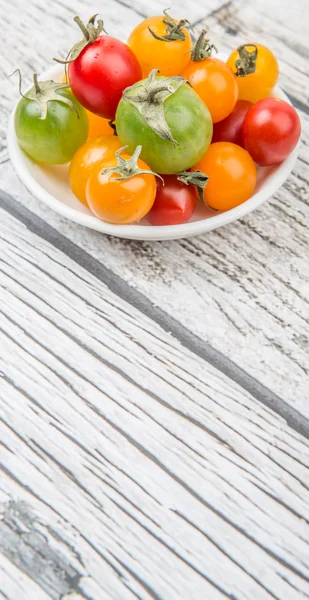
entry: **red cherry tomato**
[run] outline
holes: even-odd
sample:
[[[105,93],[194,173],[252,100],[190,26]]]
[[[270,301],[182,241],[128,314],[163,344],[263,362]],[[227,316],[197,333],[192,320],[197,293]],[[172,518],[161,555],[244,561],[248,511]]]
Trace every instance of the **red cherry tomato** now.
[[[106,35],[97,37],[95,41],[84,48],[76,59],[68,65],[68,75],[71,88],[74,95],[85,108],[94,113],[107,119],[114,119],[117,107],[125,88],[132,85],[142,78],[141,68],[138,61],[133,52],[127,45],[115,38]]]
[[[147,218],[151,224],[160,226],[182,224],[187,222],[193,214],[196,203],[196,193],[194,185],[187,185],[181,182],[177,179],[177,175],[164,175],[164,183],[159,179],[157,183],[157,191],[155,201],[152,208],[148,214]]]
[[[289,104],[283,100],[272,98],[267,98],[252,106],[248,112],[243,123],[242,132],[243,146],[250,154],[255,162],[262,166],[269,166],[277,164],[285,160],[295,147],[299,139],[301,131],[301,126],[299,117],[295,109]]]
[[[252,104],[252,102],[241,100],[236,103],[234,110],[223,120],[214,124],[212,143],[219,142],[230,142],[242,146],[242,126],[246,115]]]

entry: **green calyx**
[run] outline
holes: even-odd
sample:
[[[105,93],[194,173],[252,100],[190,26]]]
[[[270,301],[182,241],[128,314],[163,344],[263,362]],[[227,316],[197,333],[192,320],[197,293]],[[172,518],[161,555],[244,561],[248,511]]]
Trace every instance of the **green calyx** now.
[[[258,47],[254,44],[247,44],[240,46],[237,50],[239,57],[235,62],[236,70],[236,77],[244,77],[247,75],[255,73],[256,69],[256,63],[258,55]]]
[[[213,51],[217,52],[217,48],[214,44],[210,44],[210,39],[206,37],[207,35],[207,30],[203,29],[201,32],[192,51],[192,56],[191,58],[193,62],[197,62],[202,61],[211,56]]]
[[[207,206],[204,199],[204,191],[209,179],[209,177],[204,173],[198,170],[194,171],[185,171],[177,174],[178,180],[187,185],[193,185],[197,188],[199,197],[203,202]]]
[[[166,78],[156,78],[159,69],[153,69],[146,80],[139,84],[135,84],[125,89],[123,93],[123,99],[130,103],[137,109],[154,132],[161,138],[172,143],[175,147],[179,144],[173,137],[165,118],[164,105],[165,100],[173,94],[183,85],[187,83],[186,79],[180,76],[174,76]]]
[[[58,90],[68,88],[68,84],[58,83],[51,80],[42,82],[38,82],[37,74],[33,73],[33,80],[34,84],[30,90],[24,94],[22,93],[21,86],[21,74],[18,68],[13,74],[17,72],[19,76],[19,90],[22,97],[36,102],[40,105],[41,113],[40,120],[45,120],[47,115],[48,102],[53,101],[57,101],[67,105],[76,112],[78,119],[79,117],[79,113],[73,102],[68,98],[58,93]]]
[[[80,54],[83,49],[94,42],[102,32],[106,33],[102,19],[97,19],[97,25],[96,23],[97,13],[91,17],[86,25],[81,21],[80,17],[76,16],[75,15],[74,20],[77,24],[82,32],[84,37],[81,41],[77,42],[69,52],[66,60],[54,58],[55,61],[62,64],[67,64],[74,61]]]
[[[102,175],[109,174],[118,174],[120,177],[113,177],[111,181],[121,181],[129,179],[137,175],[144,174],[149,174],[153,175],[162,179],[158,174],[150,170],[143,170],[138,167],[138,159],[142,150],[142,146],[140,145],[136,147],[133,155],[129,159],[125,159],[119,155],[128,147],[124,146],[115,152],[115,156],[117,160],[117,163],[115,167],[106,168],[101,171]]]
[[[160,41],[167,42],[171,42],[176,40],[185,41],[186,37],[184,31],[183,33],[183,28],[192,29],[191,23],[186,19],[182,19],[178,21],[169,16],[167,11],[171,9],[165,9],[163,12],[164,15],[163,22],[166,26],[166,30],[164,36],[158,36],[149,26],[148,28],[152,36],[156,39]]]

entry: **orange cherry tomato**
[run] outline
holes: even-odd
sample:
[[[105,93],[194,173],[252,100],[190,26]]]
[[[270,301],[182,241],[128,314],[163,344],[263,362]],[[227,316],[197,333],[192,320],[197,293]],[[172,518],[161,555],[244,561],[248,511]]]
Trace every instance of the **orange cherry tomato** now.
[[[156,68],[160,70],[160,75],[168,77],[174,75],[178,75],[190,61],[190,52],[192,48],[192,41],[188,29],[181,25],[187,21],[175,21],[167,15],[161,15],[148,18],[141,22],[132,32],[127,43],[136,56],[141,66],[144,78],[148,76],[151,71]],[[168,36],[172,26],[177,27],[177,24],[180,29],[179,39],[172,39],[172,41],[166,41],[163,37]],[[162,39],[156,39],[154,35]]]
[[[123,180],[115,179],[120,176],[116,173],[104,173],[104,169],[116,167],[117,163],[117,158],[115,157],[95,166],[86,186],[86,190],[87,202],[90,208],[97,217],[110,223],[117,224],[130,224],[138,221],[148,213],[154,202],[156,194],[156,180],[151,171],[150,174],[140,173]],[[137,164],[138,168],[144,170],[150,170],[147,164],[139,158]],[[127,160],[131,158],[126,152],[121,154],[121,158]]]
[[[91,140],[97,137],[104,136],[109,136],[114,135],[114,129],[109,125],[109,120],[101,117],[91,112],[86,109],[87,114],[89,123],[88,136],[87,140]],[[64,83],[68,83],[68,79],[65,73],[64,74],[61,81]]]
[[[99,116],[87,110],[86,110],[88,118],[89,123],[88,140],[96,139],[96,137],[107,136],[114,136],[114,129],[109,125],[109,120]]]
[[[86,184],[93,169],[96,165],[107,159],[108,160],[114,157],[116,151],[122,146],[117,136],[105,136],[88,141],[79,148],[72,159],[69,170],[69,180],[72,191],[80,201],[87,205],[86,196]]]
[[[255,71],[244,76],[238,76],[237,79],[239,94],[239,100],[246,100],[255,103],[262,99],[264,99],[270,95],[272,90],[277,82],[279,74],[279,69],[277,60],[273,54],[268,48],[261,44],[246,44],[238,49],[234,50],[229,57],[227,63],[235,74],[238,70],[236,62],[239,61],[241,49],[244,48],[250,53],[257,52]]]
[[[241,204],[250,198],[254,191],[256,185],[257,175],[257,170],[254,161],[246,150],[235,144],[228,142],[218,142],[211,145],[209,149],[203,158],[192,170],[199,170],[208,175],[209,179],[204,191],[203,195],[206,205],[214,209],[222,211],[229,210]]]
[[[191,60],[187,67],[180,74],[187,79],[210,111],[213,122],[216,123],[226,118],[233,110],[237,101],[238,95],[237,79],[230,68],[226,63],[216,58],[209,57],[199,61],[195,62]]]

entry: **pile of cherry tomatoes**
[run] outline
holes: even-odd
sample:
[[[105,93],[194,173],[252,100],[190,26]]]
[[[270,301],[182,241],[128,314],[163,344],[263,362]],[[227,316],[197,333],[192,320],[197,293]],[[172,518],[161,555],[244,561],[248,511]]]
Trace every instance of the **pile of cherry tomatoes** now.
[[[163,15],[151,17],[141,22],[132,32],[126,44],[106,34],[101,20],[94,15],[85,26],[77,16],[75,20],[84,38],[72,48],[66,61],[57,60],[66,64],[63,82],[39,81],[34,74],[34,85],[20,100],[15,113],[15,130],[21,147],[34,161],[44,164],[61,164],[70,162],[69,179],[72,192],[99,218],[111,223],[125,224],[137,222],[146,215],[151,225],[168,225],[186,223],[192,215],[199,197],[211,209],[223,211],[236,207],[250,198],[256,186],[258,166],[268,166],[280,163],[294,150],[300,136],[300,122],[296,110],[285,101],[271,97],[279,75],[277,60],[270,50],[261,44],[248,43],[234,50],[225,62],[213,56],[216,49],[203,29],[194,45],[190,34],[191,24],[185,19],[177,21],[165,11]]]

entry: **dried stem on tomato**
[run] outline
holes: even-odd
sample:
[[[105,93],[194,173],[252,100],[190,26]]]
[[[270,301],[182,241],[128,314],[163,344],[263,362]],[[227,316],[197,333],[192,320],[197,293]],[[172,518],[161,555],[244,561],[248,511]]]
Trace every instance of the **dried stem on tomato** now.
[[[210,39],[206,37],[207,35],[207,30],[203,29],[201,32],[191,53],[192,55],[191,60],[194,62],[198,62],[202,61],[211,56],[213,51],[217,52],[217,48],[214,44],[210,44]]]
[[[58,83],[51,80],[40,82],[38,81],[38,77],[36,73],[33,74],[33,85],[27,93],[22,93],[21,88],[22,80],[20,71],[18,68],[12,75],[17,72],[19,76],[19,91],[22,97],[35,101],[40,105],[41,113],[40,120],[45,120],[47,114],[48,102],[53,101],[57,101],[67,105],[76,112],[78,119],[79,117],[79,111],[70,99],[58,93],[58,91],[69,86],[65,83]]]
[[[138,145],[135,150],[133,155],[129,159],[125,159],[119,155],[125,150],[126,150],[127,146],[124,146],[115,152],[115,156],[117,160],[117,163],[115,167],[106,168],[101,171],[102,175],[109,174],[118,174],[120,177],[113,177],[112,180],[115,181],[120,181],[132,178],[134,176],[142,174],[150,174],[160,178],[163,181],[162,177],[156,173],[150,170],[144,170],[139,168],[137,163],[139,157],[142,150],[142,146]]]
[[[166,30],[164,36],[158,36],[149,26],[148,28],[152,36],[156,39],[160,41],[167,42],[171,42],[176,40],[183,41],[186,39],[185,33],[183,32],[183,28],[192,29],[191,23],[186,19],[182,19],[178,21],[169,16],[167,11],[171,9],[166,9],[163,11],[164,15],[163,22],[166,26]]]
[[[237,50],[239,57],[235,62],[236,69],[236,73],[235,73],[237,77],[244,77],[247,75],[255,73],[256,69],[256,63],[258,55],[258,47],[254,44],[247,44],[240,46]]]
[[[102,32],[106,33],[102,19],[97,19],[97,25],[96,23],[97,13],[91,17],[86,25],[81,21],[80,17],[76,16],[74,17],[74,21],[76,22],[83,34],[83,39],[75,44],[68,54],[66,60],[54,58],[55,61],[62,64],[67,64],[74,61],[80,54],[83,49],[94,42]]]
[[[209,179],[209,177],[204,173],[198,170],[194,171],[185,171],[177,174],[178,180],[187,185],[193,185],[197,188],[199,197],[203,202],[207,206],[204,199],[204,191]]]
[[[164,104],[165,100],[173,94],[183,85],[187,83],[186,79],[180,76],[164,77],[157,78],[158,69],[152,70],[147,79],[139,84],[135,84],[127,88],[123,93],[123,98],[137,109],[143,117],[147,123],[158,136],[167,141],[171,141],[175,147],[179,144],[173,137],[165,118]]]

